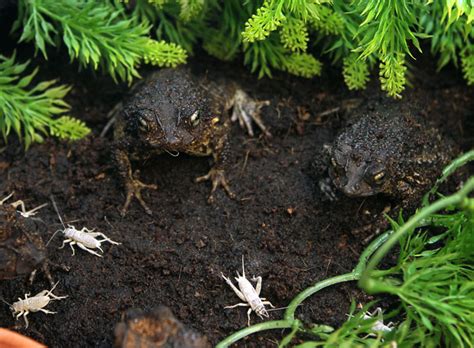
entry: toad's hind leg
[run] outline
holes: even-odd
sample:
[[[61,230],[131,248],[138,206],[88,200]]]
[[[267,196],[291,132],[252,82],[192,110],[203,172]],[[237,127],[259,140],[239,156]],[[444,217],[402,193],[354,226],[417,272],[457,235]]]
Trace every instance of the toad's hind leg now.
[[[152,189],[156,190],[158,188],[157,185],[151,184],[146,184],[137,179],[135,179],[133,175],[130,161],[125,151],[121,150],[116,150],[114,154],[115,159],[118,163],[119,173],[124,182],[125,187],[126,191],[126,199],[124,204],[120,212],[122,216],[126,215],[127,211],[133,197],[137,198],[137,199],[147,214],[152,215],[152,212],[145,202],[142,197],[141,191],[144,189]],[[138,175],[137,171],[135,174]]]
[[[214,165],[207,174],[196,178],[195,181],[197,183],[209,180],[212,184],[211,192],[208,198],[208,203],[214,203],[214,193],[219,186],[222,186],[230,198],[235,198],[235,195],[232,191],[225,176],[225,168],[227,164],[227,157],[229,150],[229,145],[227,140],[227,136],[225,133],[217,142],[214,147],[213,150]]]

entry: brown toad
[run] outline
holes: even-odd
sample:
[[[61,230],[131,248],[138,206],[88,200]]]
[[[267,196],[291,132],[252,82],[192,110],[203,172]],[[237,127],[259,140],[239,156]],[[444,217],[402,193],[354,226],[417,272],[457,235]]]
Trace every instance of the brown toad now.
[[[114,157],[118,165],[119,173],[126,189],[126,200],[121,212],[124,216],[132,199],[135,196],[147,213],[152,214],[141,195],[141,189],[157,189],[156,185],[145,184],[134,177],[130,160],[142,161],[159,154],[166,152],[172,155],[183,153],[198,156],[214,156],[214,165],[207,175],[196,178],[196,182],[210,180],[213,186],[208,201],[213,202],[213,194],[218,186],[222,186],[230,197],[234,197],[225,177],[226,160],[228,149],[228,137],[231,121],[239,120],[240,126],[245,126],[249,134],[253,135],[252,120],[258,125],[264,133],[268,133],[259,117],[259,109],[268,102],[255,101],[233,83],[217,83],[200,81],[185,68],[161,70],[153,74],[137,88],[133,95],[123,108],[115,125],[115,137]],[[232,114],[227,113],[233,107]]]
[[[361,197],[370,196],[381,193],[406,203],[418,201],[423,193],[432,185],[445,165],[452,159],[456,152],[453,143],[441,135],[439,131],[428,123],[415,108],[409,107],[400,102],[382,101],[355,115],[355,122],[342,132],[336,139],[331,149],[331,162],[329,174],[335,186],[345,194],[352,197]]]

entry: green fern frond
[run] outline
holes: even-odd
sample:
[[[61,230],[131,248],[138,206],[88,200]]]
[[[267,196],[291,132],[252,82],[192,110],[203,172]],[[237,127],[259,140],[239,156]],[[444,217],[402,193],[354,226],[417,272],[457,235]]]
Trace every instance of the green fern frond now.
[[[280,31],[280,38],[282,43],[284,47],[293,51],[306,51],[309,38],[308,30],[304,21],[298,19],[292,18],[288,18],[288,20],[284,22]]]
[[[281,69],[281,68],[285,59],[286,50],[282,46],[278,39],[276,33],[267,39],[262,41],[258,41],[250,44],[244,42],[244,65],[250,66],[251,73],[258,72],[258,77],[261,78],[264,76],[272,77],[271,69]]]
[[[409,0],[358,0],[359,10],[364,19],[360,26],[360,29],[358,34],[361,40],[361,46],[357,51],[361,53],[361,58],[365,58],[374,53],[378,54],[381,58],[396,52],[402,52],[411,55],[408,43],[410,40],[416,48],[421,51],[420,45],[415,32],[412,29],[412,25],[417,22],[415,15],[418,5]]]
[[[238,53],[242,51],[242,32],[244,28],[244,24],[256,8],[255,2],[248,2],[244,4],[239,0],[228,0],[221,3],[217,2],[213,3],[213,7],[210,6],[209,11],[210,16],[207,19],[208,22],[213,23],[212,27],[202,31],[203,47],[208,53],[222,60],[230,60],[236,57]]]
[[[334,15],[331,14],[331,11],[326,11],[324,6],[321,7],[320,21],[312,21],[312,26],[316,29],[326,31],[323,27],[326,27],[326,18],[330,18],[334,16],[340,19],[340,23],[343,23],[343,27],[341,31],[336,33],[327,33],[333,35],[323,39],[323,51],[330,55],[334,64],[338,63],[342,63],[344,58],[349,55],[360,46],[359,30],[362,18],[349,3],[341,0],[336,0],[333,4]],[[373,54],[365,59],[369,61],[369,67],[374,59]]]
[[[462,68],[464,75],[464,77],[469,85],[474,85],[474,53],[469,53],[468,49],[465,54],[463,54],[461,58]],[[474,52],[474,48],[473,50],[470,52]]]
[[[306,77],[319,75],[321,67],[320,61],[307,53],[309,44],[331,57],[332,63],[342,65],[342,74],[349,89],[365,88],[370,72],[379,61],[381,86],[390,95],[399,97],[407,82],[405,57],[412,57],[413,46],[420,51],[419,39],[431,40],[432,52],[439,56],[438,69],[449,63],[457,64],[461,62],[464,75],[470,84],[472,80],[472,58],[466,53],[474,39],[474,7],[471,0],[428,0],[424,2],[409,0],[266,0],[251,1],[233,0],[111,0],[96,2],[81,0],[19,0],[19,17],[14,27],[21,32],[20,41],[34,42],[37,50],[47,57],[47,46],[57,45],[63,40],[72,59],[78,60],[80,65],[103,69],[115,79],[129,82],[138,75],[137,67],[143,62],[161,66],[175,66],[184,62],[187,54],[191,54],[198,43],[210,54],[222,60],[231,60],[243,51],[245,64],[260,77],[269,76],[275,69]],[[156,34],[156,41],[152,41],[147,35],[152,24]]]
[[[180,5],[181,7],[180,18],[184,21],[188,21],[200,14],[204,7],[205,1],[203,0],[179,0]]]
[[[311,55],[306,53],[294,53],[287,56],[283,62],[285,70],[294,75],[307,78],[310,78],[321,75],[322,63]]]
[[[458,67],[459,56],[462,56],[461,52],[464,52],[466,48],[474,45],[474,27],[468,23],[468,19],[466,15],[456,16],[456,21],[452,22],[448,25],[445,22],[444,18],[449,15],[443,3],[437,1],[432,4],[429,12],[425,13],[420,19],[420,24],[424,29],[424,33],[430,36],[431,40],[431,52],[439,57],[437,66],[439,70],[451,62]]]
[[[257,9],[255,14],[245,23],[245,29],[242,34],[244,42],[253,42],[265,39],[274,31],[280,27],[284,22],[290,18],[293,18],[307,22],[311,20],[317,20],[319,17],[319,9],[322,3],[329,2],[324,0],[265,0],[262,5],[262,6]]]
[[[442,21],[446,20],[448,26],[458,20],[461,16],[465,15],[469,16],[468,19],[468,23],[474,19],[474,2],[470,1],[450,0],[442,0],[437,3],[443,7],[443,13],[441,19]],[[430,4],[435,1],[429,1]]]
[[[381,89],[387,92],[388,95],[395,98],[402,98],[400,93],[404,90],[406,83],[406,78],[405,74],[407,69],[405,65],[405,53],[394,53],[396,54],[391,54],[381,59],[380,68],[380,73]]]
[[[15,63],[15,55],[9,58],[0,56],[0,130],[5,141],[13,130],[22,141],[27,149],[32,142],[41,142],[48,131],[55,134],[58,124],[62,124],[61,130],[64,137],[76,139],[86,135],[90,130],[82,123],[76,120],[76,126],[72,126],[71,121],[67,123],[53,118],[69,111],[69,106],[63,99],[71,88],[63,85],[55,86],[55,80],[41,82],[32,86],[32,80],[36,76],[38,69],[26,76],[22,76],[29,65],[29,61],[21,64]]]
[[[194,45],[198,41],[200,33],[204,32],[204,22],[201,17],[191,16],[186,20],[181,17],[182,9],[181,5],[176,1],[162,1],[159,6],[151,4],[146,0],[137,0],[133,12],[134,17],[143,22],[148,22],[154,25],[157,40],[162,41],[171,42],[179,45],[183,48],[190,54],[192,54]]]
[[[276,4],[272,1],[266,0],[262,6],[258,8],[256,13],[245,23],[245,29],[242,34],[243,40],[250,43],[263,40],[269,36],[271,32],[272,32],[282,25],[282,22],[286,19],[282,12],[282,4]]]
[[[329,0],[273,0],[273,2],[279,4],[277,5],[283,6],[283,10],[285,14],[291,14],[293,17],[307,21],[318,18],[319,14],[319,9],[322,4],[332,2]]]
[[[179,5],[179,11],[178,18],[184,21],[188,21],[199,15],[205,6],[206,0],[177,0],[173,1],[169,0],[136,0],[135,7],[140,7],[139,12],[140,11],[147,6],[144,4],[148,4],[158,10],[162,10],[168,5],[175,7],[175,5]]]
[[[85,123],[77,119],[72,118],[69,116],[63,116],[59,118],[54,120],[49,126],[51,135],[62,139],[66,139],[77,140],[82,138],[86,136],[90,133],[90,129],[85,125]]]
[[[156,41],[148,38],[145,48],[144,60],[146,64],[150,64],[155,66],[164,67],[176,67],[177,65],[185,63],[187,58],[187,54],[185,50],[179,46],[173,43],[167,43],[163,41]]]
[[[20,1],[20,16],[13,28],[22,29],[21,41],[33,41],[47,59],[45,43],[52,45],[62,39],[68,50],[71,59],[77,59],[81,66],[91,66],[95,69],[101,68],[112,76],[116,80],[131,82],[133,78],[139,76],[137,68],[145,55],[149,54],[148,38],[149,26],[144,22],[138,23],[132,18],[126,18],[123,8],[115,6],[108,2],[65,1],[47,0],[31,0],[27,1]]]
[[[339,13],[328,7],[324,6],[320,6],[318,10],[318,18],[312,19],[311,24],[313,28],[324,35],[339,35],[343,34],[346,29],[344,19]]]
[[[162,8],[165,3],[169,1],[170,0],[147,0],[147,2],[159,8]]]
[[[215,29],[216,30],[210,30],[207,39],[203,43],[203,47],[207,53],[221,60],[225,61],[229,61],[235,58],[240,49],[241,43],[240,41],[235,41],[229,40],[225,33],[219,30]]]
[[[366,85],[369,80],[369,74],[370,76],[369,67],[367,61],[358,58],[357,54],[351,54],[343,59],[343,74],[344,80],[346,84],[350,90],[365,89]]]

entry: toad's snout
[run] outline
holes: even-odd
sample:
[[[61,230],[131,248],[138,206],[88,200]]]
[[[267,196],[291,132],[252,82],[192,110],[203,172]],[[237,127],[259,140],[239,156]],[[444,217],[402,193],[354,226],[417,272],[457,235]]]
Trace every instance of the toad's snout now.
[[[348,196],[351,197],[358,196],[360,191],[360,186],[359,184],[356,184],[352,185],[347,185],[342,188],[343,193]]]
[[[373,195],[376,193],[369,185],[364,182],[348,182],[346,185],[341,188],[342,192],[346,195],[350,197],[365,197]]]
[[[172,149],[180,144],[180,139],[176,136],[173,134],[169,134],[171,135],[166,135],[166,142],[170,149]]]

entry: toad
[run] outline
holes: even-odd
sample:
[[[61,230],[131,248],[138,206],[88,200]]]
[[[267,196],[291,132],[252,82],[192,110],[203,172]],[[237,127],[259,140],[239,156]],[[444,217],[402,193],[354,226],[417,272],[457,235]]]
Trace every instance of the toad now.
[[[354,116],[354,122],[337,137],[330,151],[331,155],[329,173],[331,179],[334,185],[347,196],[354,197],[363,197],[375,195],[380,193],[399,200],[406,205],[418,201],[426,190],[431,187],[441,171],[455,155],[455,147],[451,141],[443,137],[440,132],[426,121],[415,108],[396,102],[381,101]]]
[[[199,81],[186,67],[177,69],[164,69],[154,73],[135,89],[133,94],[123,107],[116,121],[114,133],[115,144],[113,154],[118,167],[118,171],[126,190],[126,200],[120,212],[124,217],[134,196],[148,214],[153,213],[141,196],[142,189],[157,189],[156,185],[143,183],[137,178],[132,169],[131,160],[143,161],[159,154],[166,153],[176,156],[180,153],[198,156],[213,156],[214,164],[207,175],[196,178],[195,182],[211,181],[212,187],[208,202],[214,202],[213,194],[218,187],[222,187],[230,197],[235,197],[225,177],[225,170],[227,165],[228,139],[231,122],[238,120],[241,126],[245,127],[250,135],[253,135],[252,122],[256,123],[263,133],[269,135],[258,114],[263,105],[268,105],[268,101],[257,101],[252,99],[233,82],[211,82]]]

